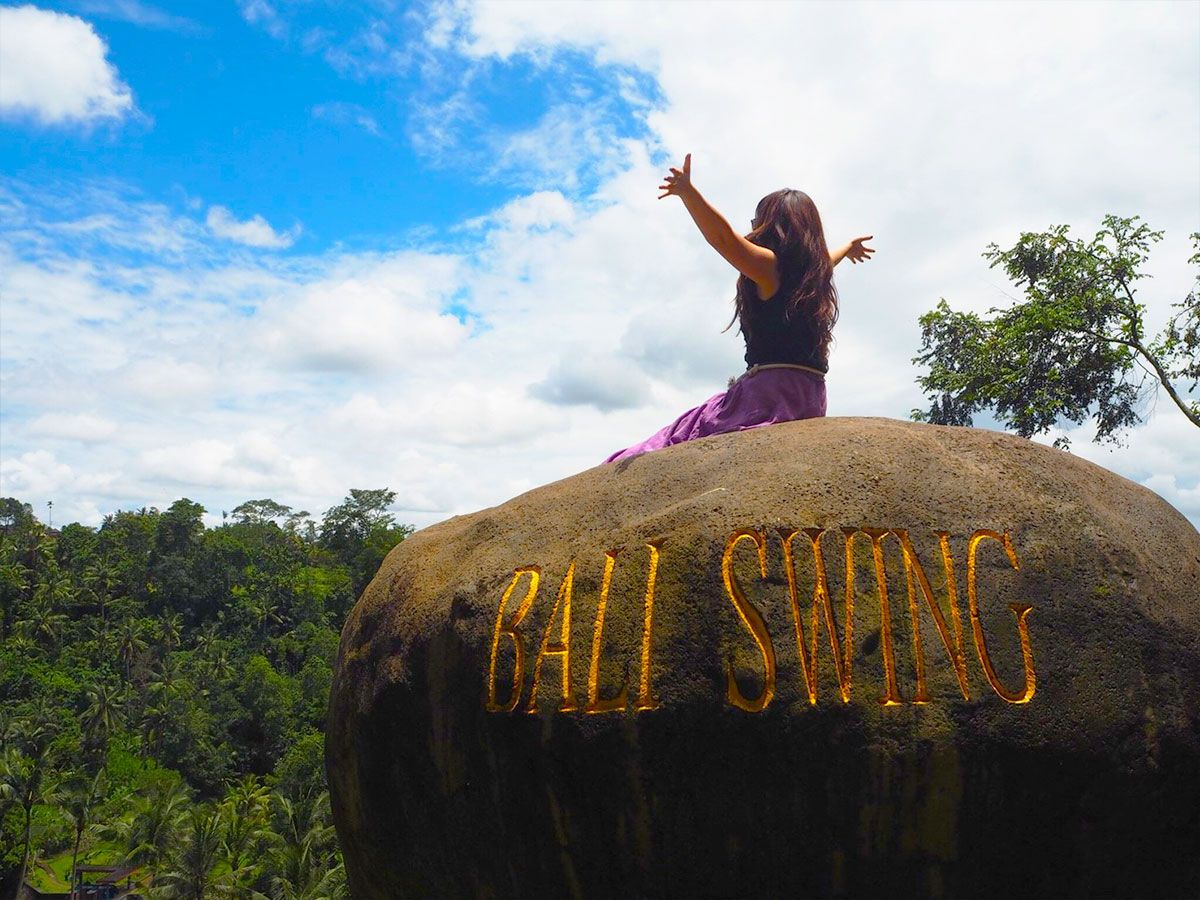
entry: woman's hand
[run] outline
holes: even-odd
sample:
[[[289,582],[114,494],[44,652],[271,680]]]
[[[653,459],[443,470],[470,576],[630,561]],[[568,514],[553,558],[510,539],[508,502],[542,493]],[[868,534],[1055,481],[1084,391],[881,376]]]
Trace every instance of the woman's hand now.
[[[665,193],[659,194],[658,200],[671,195],[682,196],[691,189],[690,166],[690,152],[685,157],[682,171],[673,167],[669,168],[669,173],[664,178],[664,183],[658,187]]]
[[[726,261],[756,284],[761,298],[771,297],[778,288],[775,253],[769,249],[752,243],[732,229],[727,220],[709,204],[691,182],[690,153],[685,156],[682,170],[672,167],[664,178],[659,199],[672,195],[679,196],[688,212],[705,239]]]
[[[845,249],[844,257],[850,259],[852,263],[856,263],[869,260],[875,250],[864,245],[865,241],[872,240],[873,236],[857,237],[849,242]]]

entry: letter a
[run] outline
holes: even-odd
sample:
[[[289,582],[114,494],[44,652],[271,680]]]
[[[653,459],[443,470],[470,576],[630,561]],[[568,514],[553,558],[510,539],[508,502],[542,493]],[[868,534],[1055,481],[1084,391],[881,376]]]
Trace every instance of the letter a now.
[[[575,563],[572,559],[559,591],[544,632],[535,665],[533,682],[530,699],[526,709],[527,713],[538,713],[537,696],[543,661],[547,656],[556,655],[561,656],[561,684],[562,698],[559,708],[560,712],[572,711],[578,708],[571,686],[570,645],[571,635],[571,609]],[[551,635],[559,608],[563,609],[559,641],[551,644]]]

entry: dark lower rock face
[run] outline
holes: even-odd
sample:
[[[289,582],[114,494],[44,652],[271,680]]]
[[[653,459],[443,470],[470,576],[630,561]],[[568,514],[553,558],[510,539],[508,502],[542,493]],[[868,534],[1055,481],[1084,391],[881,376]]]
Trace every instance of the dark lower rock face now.
[[[412,535],[389,556],[344,627],[329,719],[326,755],[335,817],[355,898],[412,897],[1195,896],[1200,871],[1200,534],[1152,492],[1077,458],[1008,435],[873,419],[824,419],[719,436],[592,470]]]

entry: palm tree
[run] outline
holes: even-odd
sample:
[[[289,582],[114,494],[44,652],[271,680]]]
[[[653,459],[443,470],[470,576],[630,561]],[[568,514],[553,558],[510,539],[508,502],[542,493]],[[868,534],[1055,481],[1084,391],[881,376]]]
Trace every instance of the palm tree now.
[[[210,620],[195,633],[193,644],[197,654],[202,659],[207,659],[213,651],[220,637],[220,625],[215,621]]]
[[[217,875],[215,871],[222,857],[224,829],[220,813],[207,804],[193,806],[187,816],[187,822],[179,849],[165,869],[156,871],[154,881],[155,888],[163,888],[166,896],[183,900],[207,900],[214,894],[229,893],[236,874],[232,869]]]
[[[35,594],[23,624],[25,632],[31,637],[39,640],[44,638],[51,647],[56,645],[60,632],[68,620],[66,614],[59,612],[56,600],[56,588],[52,586],[40,585]]]
[[[254,852],[275,836],[270,830],[268,824],[270,809],[270,792],[268,788],[260,784],[255,776],[248,774],[230,788],[220,806],[220,812],[226,824],[226,833],[224,845],[225,856],[231,869],[240,870],[262,855]]]
[[[84,570],[83,575],[86,586],[95,598],[99,606],[102,622],[107,622],[107,610],[111,603],[113,590],[119,579],[119,571],[115,562],[109,553],[104,555],[92,561]]]
[[[69,604],[75,598],[69,574],[60,569],[56,564],[52,564],[46,567],[35,589],[35,595],[46,597],[55,608],[60,608]]]
[[[100,682],[86,689],[85,694],[89,702],[82,718],[82,723],[85,731],[90,735],[100,732],[105,743],[113,728],[121,723],[123,716],[120,705],[120,695],[105,682]]]
[[[141,652],[146,650],[149,644],[142,638],[143,628],[140,620],[130,616],[122,621],[118,634],[118,654],[124,663],[126,682],[131,678],[131,670],[133,662]]]
[[[100,619],[89,619],[86,628],[88,636],[95,645],[98,656],[102,659],[107,659],[112,648],[114,637],[114,631],[110,622],[102,618]]]
[[[66,783],[60,810],[64,813],[74,826],[75,832],[71,872],[71,900],[75,899],[76,891],[75,874],[82,835],[89,825],[93,810],[104,797],[108,788],[106,772],[101,768],[91,779],[81,772],[73,775]]]
[[[275,794],[282,815],[283,825],[280,835],[280,845],[272,855],[274,873],[271,879],[270,900],[334,900],[347,896],[344,869],[334,836],[333,827],[328,820],[328,793],[310,790],[297,800]]]
[[[61,731],[61,719],[59,710],[46,695],[38,695],[31,704],[29,713],[19,718],[13,718],[6,723],[3,733],[4,745],[22,749],[24,755],[32,757],[41,756]]]
[[[33,656],[38,650],[37,642],[27,633],[23,622],[17,622],[13,631],[5,642],[5,649],[12,651],[19,656]]]
[[[13,611],[17,601],[25,591],[31,570],[15,557],[16,546],[5,537],[3,544],[3,551],[0,555],[0,601],[3,605],[2,614],[3,618],[0,622],[0,637],[7,638],[11,632]]]
[[[153,869],[167,860],[178,843],[181,825],[190,799],[187,787],[179,780],[159,784],[148,792],[136,795],[126,816],[101,829],[101,834],[124,847],[126,862],[149,865]]]
[[[266,597],[261,597],[251,601],[247,608],[249,612],[257,624],[260,638],[265,639],[269,626],[277,626],[283,623],[279,606]]]
[[[230,679],[233,675],[235,670],[226,650],[222,649],[217,650],[213,656],[209,664],[213,676],[219,681],[224,681]]]
[[[177,658],[173,655],[167,654],[161,660],[155,673],[155,678],[147,684],[151,694],[158,696],[173,695],[178,691],[180,680],[179,666]]]
[[[155,703],[144,706],[140,723],[144,747],[148,751],[152,753],[157,750],[159,742],[171,721],[171,696],[169,692],[157,691]]]
[[[31,600],[36,586],[38,573],[44,568],[45,560],[53,562],[53,542],[40,523],[34,522],[28,530],[18,538],[16,550],[25,557],[21,560],[29,575],[25,582],[25,601]]]
[[[10,747],[0,759],[0,797],[22,808],[24,812],[23,844],[22,861],[14,895],[14,900],[21,894],[29,858],[33,806],[39,803],[53,803],[57,797],[56,784],[49,771],[49,749],[47,745],[34,757],[26,756]]]
[[[182,617],[177,613],[161,616],[158,621],[158,635],[160,643],[165,647],[165,653],[169,653],[174,650],[180,638],[182,627]]]

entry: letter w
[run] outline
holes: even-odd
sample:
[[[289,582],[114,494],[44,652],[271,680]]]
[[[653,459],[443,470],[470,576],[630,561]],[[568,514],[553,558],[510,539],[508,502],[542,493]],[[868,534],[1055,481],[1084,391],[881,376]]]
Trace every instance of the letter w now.
[[[806,651],[804,628],[802,624],[792,543],[797,531],[780,531],[783,549],[797,643],[810,703],[817,704],[819,608],[823,611],[842,701],[850,702],[852,682],[854,580],[853,538],[858,529],[843,529],[846,553],[845,621],[844,650],[840,646],[820,541],[825,529],[808,528],[803,531],[811,542],[815,571],[815,586],[810,610],[809,647]]]

